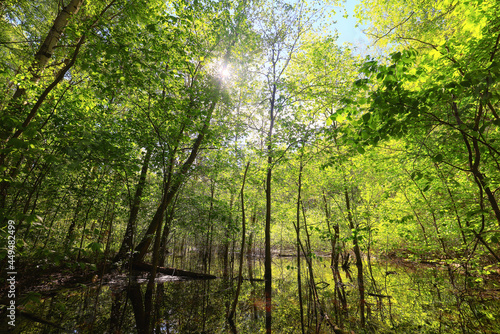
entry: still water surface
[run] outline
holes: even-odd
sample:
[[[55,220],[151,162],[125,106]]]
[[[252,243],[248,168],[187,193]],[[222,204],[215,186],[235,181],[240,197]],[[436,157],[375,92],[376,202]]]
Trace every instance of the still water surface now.
[[[147,294],[147,279],[138,279],[117,275],[111,281],[56,291],[49,295],[34,298],[25,305],[25,316],[19,315],[13,333],[137,333],[144,329],[147,319],[152,320],[149,333],[263,333],[265,324],[264,282],[257,280],[243,280],[233,329],[228,323],[227,316],[236,288],[237,280],[232,278],[207,280],[188,280],[174,279],[170,276],[161,276],[157,279],[152,295]],[[342,272],[342,279],[349,309],[344,309],[338,300],[329,259],[314,259],[314,279],[321,305],[316,305],[308,283],[308,275],[305,260],[302,265],[303,283],[304,327],[311,333],[334,333],[320,313],[325,312],[334,323],[353,333],[500,333],[500,286],[493,282],[485,283],[478,277],[462,275],[460,268],[414,265],[381,261],[372,264],[372,271],[366,270],[365,279],[366,290],[367,326],[363,329],[359,327],[358,295],[354,270],[350,273]],[[274,258],[273,263],[273,333],[301,333],[300,310],[297,285],[297,258]],[[246,279],[258,279],[263,277],[264,268],[261,259],[246,260],[244,275]],[[217,267],[215,260],[210,269],[211,274],[222,276],[222,268]],[[177,266],[193,266],[188,263],[176,263]]]

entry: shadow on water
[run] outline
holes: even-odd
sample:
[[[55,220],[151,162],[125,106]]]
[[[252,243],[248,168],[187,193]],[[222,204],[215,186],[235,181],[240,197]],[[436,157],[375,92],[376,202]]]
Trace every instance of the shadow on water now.
[[[64,289],[27,301],[16,320],[16,326],[12,333],[229,333],[261,333],[265,327],[265,306],[263,276],[263,265],[259,258],[246,261],[243,282],[234,323],[228,323],[227,317],[236,287],[237,280],[233,278],[206,280],[188,280],[160,274],[153,284],[148,284],[148,277],[136,277],[116,276],[106,284]],[[359,328],[358,318],[356,278],[343,274],[342,280],[347,298],[348,309],[344,309],[343,305],[337,298],[332,272],[327,260],[316,259],[314,263],[315,280],[322,307],[333,321],[348,331],[352,330],[356,333],[500,333],[500,287],[491,281],[488,285],[479,278],[463,275],[457,268],[422,265],[399,264],[382,262],[373,264],[372,270],[366,279],[367,295],[365,303],[366,308],[367,328]],[[273,333],[300,333],[300,307],[297,295],[296,258],[274,258],[273,263]],[[305,273],[303,290],[306,325],[310,332],[329,333],[333,332],[315,313]],[[222,276],[222,269],[217,269],[216,275]]]

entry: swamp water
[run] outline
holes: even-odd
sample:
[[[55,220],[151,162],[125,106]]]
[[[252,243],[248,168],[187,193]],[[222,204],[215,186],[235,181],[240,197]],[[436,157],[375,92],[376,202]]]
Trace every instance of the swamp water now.
[[[265,317],[264,282],[259,280],[244,280],[242,285],[232,331],[226,318],[232,302],[237,283],[237,279],[185,280],[164,275],[158,277],[153,294],[147,294],[147,279],[135,279],[118,276],[106,283],[59,290],[48,295],[38,296],[25,304],[23,313],[17,316],[15,329],[8,333],[138,333],[148,319],[153,320],[147,332],[156,333],[231,333],[265,333]],[[314,260],[314,278],[321,305],[316,308],[308,282],[306,262],[302,260],[303,284],[304,325],[308,333],[334,333],[320,313],[324,311],[335,324],[342,325],[346,332],[363,333],[500,333],[500,285],[490,282],[488,287],[479,278],[460,274],[457,270],[434,266],[417,266],[403,263],[397,264],[384,262],[372,263],[372,273],[365,267],[367,326],[362,330],[359,325],[358,294],[354,267],[350,274],[341,273],[349,309],[343,311],[337,297],[328,258]],[[273,258],[273,333],[301,333],[300,310],[297,285],[297,258]],[[261,258],[245,262],[244,277],[258,279],[263,277],[264,267]],[[210,270],[213,275],[222,276],[222,268],[215,268],[215,262]]]

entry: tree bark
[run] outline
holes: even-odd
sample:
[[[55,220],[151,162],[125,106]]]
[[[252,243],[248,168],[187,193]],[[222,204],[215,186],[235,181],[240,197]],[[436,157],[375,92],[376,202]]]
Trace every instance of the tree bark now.
[[[356,265],[358,273],[357,278],[358,285],[360,309],[360,318],[361,326],[364,327],[365,325],[365,291],[363,273],[363,267],[361,254],[356,234],[353,239],[353,250],[355,254],[356,258]],[[354,233],[355,228],[350,204],[350,200],[348,191],[346,186],[344,191],[347,213],[348,222],[351,229]]]
[[[277,90],[276,83],[273,83],[273,87],[270,104],[270,125],[267,140],[267,152],[268,160],[266,180],[266,211],[265,234],[265,272],[264,276],[265,282],[266,317],[266,333],[271,334],[272,314],[271,310],[272,306],[272,290],[271,247],[270,227],[271,223],[271,196],[272,166],[273,162],[272,149],[272,139],[274,123],[274,113],[276,92]]]
[[[42,71],[46,66],[48,62],[52,56],[53,51],[55,47],[58,43],[60,39],[63,32],[68,24],[69,21],[72,16],[76,15],[85,0],[71,0],[67,6],[62,9],[62,10],[56,18],[53,25],[50,30],[35,56],[36,66],[36,71]]]
[[[296,244],[297,266],[297,282],[299,302],[300,312],[301,330],[302,334],[305,334],[304,311],[303,305],[302,288],[301,274],[300,237],[300,208],[301,200],[302,178],[302,172],[303,168],[302,159],[302,154],[301,157],[299,171],[297,196],[296,213],[296,222],[295,226],[296,234]]]
[[[67,26],[71,17],[77,14],[80,8],[83,4],[84,0],[71,0],[68,5],[64,7],[55,19],[51,28],[43,42],[35,55],[35,59],[30,69],[30,71],[33,77],[31,81],[36,82],[39,80],[41,74],[47,65],[53,53],[54,49],[58,44],[62,34]],[[26,92],[25,88],[18,87],[12,99],[15,100],[24,95]]]
[[[127,289],[127,294],[132,304],[132,306],[136,323],[137,332],[140,334],[148,334],[148,328],[149,323],[147,319],[145,318],[144,303],[141,290],[140,285],[136,283],[132,283],[134,284],[129,285]]]
[[[493,193],[486,182],[484,174],[479,170],[481,155],[477,138],[472,138],[472,148],[469,139],[465,131],[461,130],[460,131],[468,152],[468,159],[470,170],[473,175],[478,188],[486,193],[488,200],[495,215],[498,224],[500,227],[500,208],[494,194]],[[456,119],[458,126],[462,125],[463,123],[459,115],[458,107],[454,101],[452,107],[453,113]],[[478,132],[479,121],[482,115],[482,104],[480,104],[475,122],[474,130]]]
[[[340,238],[339,224],[337,222],[333,227],[333,232],[332,234],[331,221],[331,215],[325,193],[323,191],[323,198],[325,209],[325,213],[327,225],[328,230],[330,235],[331,253],[331,265],[332,273],[334,278],[335,286],[335,294],[339,299],[342,305],[342,311],[345,312],[348,310],[347,306],[347,302],[346,295],[343,282],[339,270],[339,253],[338,249],[341,246],[337,246]],[[337,323],[340,323],[337,318]],[[338,315],[338,310],[336,310]]]
[[[176,202],[177,204],[178,195],[177,195],[170,207],[170,208],[169,212],[167,209],[167,213],[165,219],[165,227],[164,225],[162,236],[160,248],[160,257],[159,266],[162,266],[161,267],[165,265],[165,261],[167,254],[167,247],[169,243],[169,237],[171,234],[171,225],[174,217]]]
[[[125,258],[127,253],[131,251],[133,247],[133,239],[136,222],[140,207],[142,194],[144,189],[145,185],[146,178],[149,166],[149,162],[152,154],[152,149],[148,148],[145,155],[141,172],[132,204],[129,218],[125,234],[121,246],[117,255],[115,256],[114,261],[115,262]]]
[[[242,232],[241,230],[242,235],[239,259],[238,282],[237,287],[231,309],[228,316],[228,318],[231,322],[235,314],[240,291],[242,282],[243,265],[244,249],[245,245],[246,223],[245,213],[244,198],[244,190],[247,173],[249,168],[250,162],[248,162],[246,166],[243,178],[242,185],[240,193],[241,202],[242,222]]]

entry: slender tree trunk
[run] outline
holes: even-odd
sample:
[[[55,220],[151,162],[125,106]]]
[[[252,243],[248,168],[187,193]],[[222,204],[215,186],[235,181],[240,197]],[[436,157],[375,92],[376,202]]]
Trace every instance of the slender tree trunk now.
[[[420,219],[420,217],[412,205],[404,189],[402,189],[402,192],[408,204],[412,210],[415,217],[417,221],[418,222],[423,234],[425,244],[426,244],[427,247],[429,245],[426,231],[425,227]]]
[[[265,271],[264,275],[265,283],[266,314],[266,333],[271,333],[272,313],[271,314],[272,300],[272,271],[271,266],[272,262],[271,255],[271,241],[270,232],[271,210],[271,185],[272,171],[271,166],[268,167],[266,182],[266,212],[265,235]],[[270,155],[268,159],[268,164],[271,165],[272,161],[272,157]]]
[[[115,207],[116,201],[115,203],[115,198],[113,198],[112,203],[112,210],[110,219],[109,224],[107,236],[106,245],[104,252],[103,267],[106,265],[110,250],[113,238],[113,225],[115,217],[115,213],[116,211]],[[105,271],[103,269],[103,275]]]
[[[267,153],[268,159],[266,181],[266,210],[265,233],[265,272],[264,276],[265,282],[266,317],[266,333],[271,334],[272,314],[271,310],[272,306],[272,272],[271,265],[272,261],[271,256],[271,238],[270,234],[271,226],[271,197],[272,193],[271,188],[272,174],[273,160],[272,139],[275,115],[274,114],[276,91],[277,90],[276,83],[274,83],[271,97],[270,110],[270,125],[267,140]]]
[[[71,17],[77,14],[84,1],[85,0],[71,0],[68,5],[64,7],[55,19],[52,27],[35,55],[35,59],[30,69],[33,82],[38,82],[41,74],[47,65],[53,53],[54,49],[58,44],[62,34],[67,26]],[[14,101],[22,96],[27,92],[23,87],[18,87],[12,99]]]
[[[248,258],[252,257],[253,253],[252,249],[253,245],[253,236],[254,234],[252,230],[249,235],[247,249],[247,258]],[[255,220],[254,216],[252,216],[251,221],[253,222]]]
[[[309,287],[311,294],[312,301],[312,305],[311,312],[314,312],[315,329],[315,333],[319,332],[318,324],[319,326],[318,310],[321,308],[315,282],[312,258],[313,258],[313,253],[310,240],[310,235],[307,223],[305,208],[301,199],[300,206],[302,213],[304,226],[304,230],[306,237],[306,247],[304,251],[304,255],[307,263],[307,267],[309,274]]]
[[[152,266],[146,289],[144,301],[146,325],[146,328],[149,329],[154,323],[152,318],[153,306],[153,297],[155,289],[155,282],[159,260],[160,256],[159,253],[161,237],[161,224],[158,224],[153,249]]]
[[[249,168],[250,162],[248,162],[246,166],[243,178],[242,185],[240,193],[241,202],[242,222],[242,229],[241,233],[242,235],[240,251],[239,256],[238,281],[237,287],[231,309],[229,313],[228,318],[231,323],[235,314],[242,282],[244,250],[245,244],[246,231],[246,227],[244,197],[244,190],[247,173]]]
[[[212,248],[212,232],[213,228],[212,221],[212,215],[214,204],[215,181],[211,178],[210,191],[211,196],[210,199],[210,206],[208,214],[208,226],[206,238],[205,244],[204,242],[205,247],[203,251],[203,258],[204,272],[207,273],[210,271],[210,263]]]
[[[10,185],[10,181],[0,181],[0,208],[7,208],[7,190]],[[14,166],[8,173],[4,171],[4,175],[13,180],[15,179],[19,172],[20,167],[25,160],[24,154],[21,154]],[[5,211],[9,214],[13,211],[16,204],[17,204],[17,200],[21,193],[20,189],[16,194],[10,204],[10,208]],[[28,174],[25,178],[23,182],[23,186],[25,185],[30,175],[33,171],[37,164],[37,160],[33,165]],[[0,166],[3,165],[0,160]]]
[[[355,236],[353,239],[353,250],[356,257],[356,265],[358,273],[357,276],[358,288],[360,301],[360,316],[361,326],[364,327],[365,325],[365,291],[363,273],[363,268],[362,259],[357,237]],[[354,233],[356,227],[355,227],[353,219],[352,214],[349,195],[347,187],[344,190],[347,213],[348,222],[351,229]]]
[[[142,296],[141,287],[139,284],[135,283],[128,286],[127,290],[127,294],[131,302],[132,306],[138,334],[149,334],[148,329],[148,320],[145,315],[144,305],[144,301]]]
[[[58,215],[60,209],[63,203],[65,203],[65,200],[68,195],[68,192],[66,192],[63,197],[59,200],[59,203],[50,221],[48,228],[47,237],[46,235],[45,240],[42,249],[44,249],[46,248],[51,236],[51,232],[54,230],[52,229],[54,222],[55,222]]]
[[[82,208],[82,203],[86,189],[87,185],[87,180],[85,180],[82,191],[78,199],[74,212],[72,220],[67,232],[65,242],[65,248],[66,252],[68,251],[70,247],[73,240],[73,233],[76,226],[80,211]]]
[[[230,258],[234,259],[234,246],[234,242],[230,243],[230,239],[231,239],[229,226],[225,225],[225,230],[224,232],[225,234],[223,242],[223,275],[224,279],[229,277],[230,266],[231,268],[231,277],[233,272],[232,269],[234,263],[229,258],[229,252],[230,244],[232,244],[233,246],[233,250],[232,252],[233,256]],[[229,211],[230,215],[229,220],[232,221],[232,210],[234,202],[234,196],[233,192],[231,192],[230,197],[230,209]]]
[[[165,227],[164,225],[160,249],[160,257],[159,266],[164,266],[166,257],[167,255],[167,247],[169,244],[169,237],[171,233],[172,227],[172,223],[175,213],[176,205],[178,198],[178,194],[171,206],[170,210],[167,213],[165,221]]]
[[[137,263],[142,262],[148,250],[158,226],[163,220],[164,212],[171,202],[184,181],[186,176],[197,156],[201,145],[208,130],[210,124],[211,116],[215,108],[218,101],[218,96],[216,96],[210,107],[210,109],[204,124],[193,144],[193,147],[189,156],[183,164],[178,172],[173,175],[171,184],[165,184],[165,190],[160,204],[143,238],[134,250],[137,252],[134,257],[133,261]]]
[[[87,226],[88,220],[89,215],[94,203],[95,199],[89,204],[89,206],[86,211],[84,222],[80,239],[80,243],[78,252],[77,257],[77,261],[80,261],[81,253],[81,252],[85,238],[85,231]],[[108,195],[108,199],[105,207],[104,212],[102,219],[103,223],[106,219],[107,214],[108,212],[109,204],[110,200]],[[93,231],[93,227],[89,230]]]
[[[132,204],[129,218],[124,237],[119,251],[115,257],[114,262],[118,261],[125,258],[127,253],[131,251],[133,247],[133,243],[134,233],[136,222],[140,207],[142,194],[146,183],[146,178],[149,166],[149,162],[152,154],[152,150],[148,148],[145,155],[141,172]]]
[[[123,298],[126,297],[122,290],[114,291],[111,295],[111,304],[112,304],[111,308],[108,333],[113,334],[120,333],[122,332],[121,327],[121,318],[125,311],[124,302]]]
[[[300,239],[300,208],[301,200],[302,178],[303,165],[302,160],[302,153],[301,156],[299,171],[297,196],[296,213],[296,222],[295,226],[296,234],[296,245],[297,267],[297,281],[299,302],[300,312],[301,330],[302,334],[306,334],[305,333],[304,312],[302,290],[301,271],[301,262]]]
[[[331,221],[331,215],[325,193],[323,191],[323,199],[325,207],[325,212],[327,225],[330,236],[331,252],[331,264],[332,274],[334,278],[335,286],[335,295],[340,301],[342,305],[342,312],[348,312],[346,295],[342,278],[339,271],[339,253],[338,249],[341,246],[338,246],[340,236],[339,225],[337,222],[333,227],[333,232],[332,234]],[[342,321],[341,323],[337,318],[337,323],[342,326]],[[340,314],[339,310],[337,310],[336,314]]]
[[[300,204],[302,210],[304,225],[304,231],[306,235],[306,249],[299,238],[299,244],[306,261],[309,274],[310,301],[309,301],[312,306],[313,307],[309,307],[308,320],[309,318],[308,327],[312,326],[311,325],[311,320],[315,320],[316,324],[315,333],[319,333],[321,332],[320,328],[323,321],[326,321],[327,323],[335,333],[343,333],[335,323],[333,323],[321,304],[314,277],[311,246],[304,206],[301,199]],[[310,316],[313,311],[314,313],[314,317]],[[318,316],[318,311],[321,316],[320,320]]]
[[[50,163],[42,168],[37,178],[34,183],[32,188],[29,192],[28,197],[25,202],[25,204],[23,210],[23,215],[26,215],[30,206],[32,198],[36,191],[36,194],[35,201],[33,206],[32,209],[33,212],[36,206],[36,202],[39,195],[40,185],[42,181],[46,176],[49,172],[50,168]],[[27,226],[24,235],[24,239],[27,239],[29,233],[31,228],[31,224]],[[24,217],[23,216],[18,224],[19,228],[20,228],[22,223],[24,219]]]
[[[480,170],[481,152],[479,146],[478,138],[472,138],[472,147],[468,137],[464,130],[460,130],[464,142],[468,152],[468,159],[470,170],[478,187],[486,193],[489,202],[496,218],[498,224],[500,227],[500,209],[495,196],[485,179],[485,175]],[[483,112],[483,108],[482,103],[480,103],[473,130],[477,132],[479,129],[479,125]],[[452,109],[458,125],[460,127],[463,123],[459,115],[458,107],[454,101],[452,104]]]

